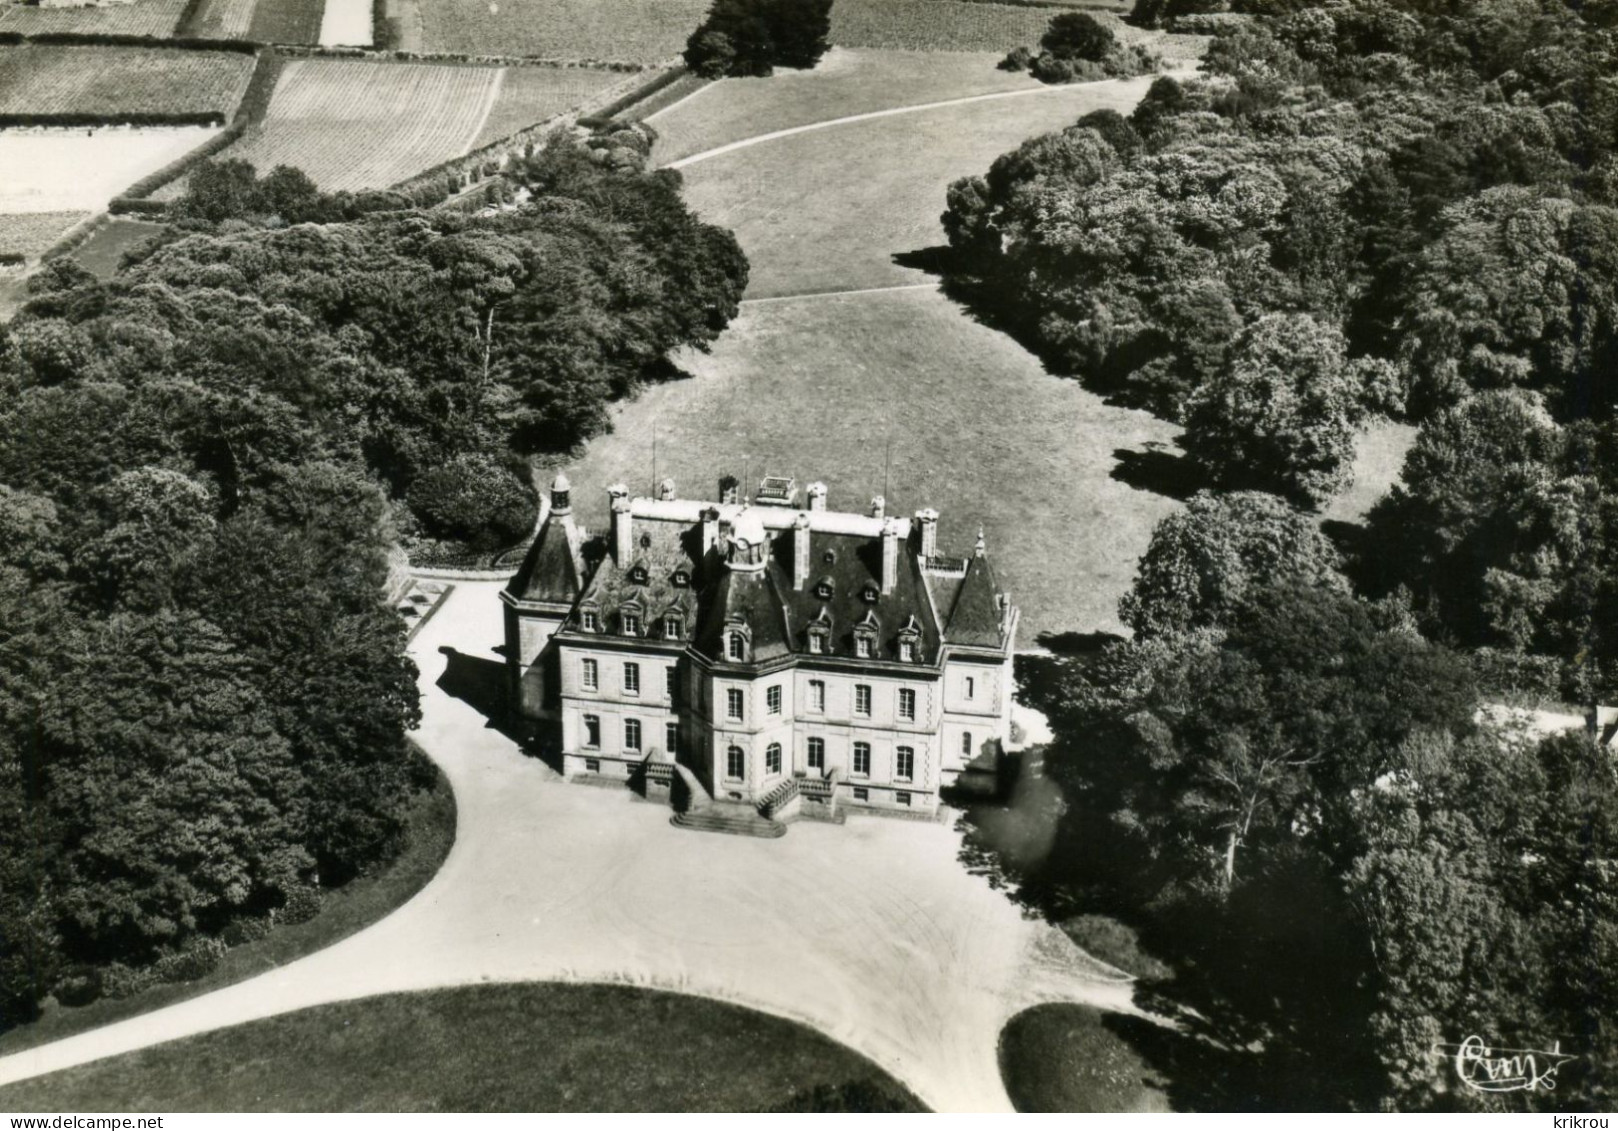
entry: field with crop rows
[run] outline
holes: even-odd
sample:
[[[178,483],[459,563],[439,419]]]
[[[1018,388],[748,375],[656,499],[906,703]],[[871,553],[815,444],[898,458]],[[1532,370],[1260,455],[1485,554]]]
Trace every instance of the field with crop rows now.
[[[492,110],[473,144],[475,148],[497,141],[530,126],[564,113],[615,85],[638,81],[640,77],[613,71],[592,69],[530,66],[512,66],[504,69]]]
[[[980,0],[836,0],[832,13],[831,42],[842,46],[914,50],[1006,52],[1017,46],[1035,46],[1058,10],[993,3]],[[1096,18],[1112,27],[1126,40],[1137,38],[1112,14],[1095,11]]]
[[[324,0],[258,0],[254,6],[247,36],[250,40],[267,43],[309,45],[318,44],[324,12]]]
[[[121,34],[163,38],[173,35],[186,7],[186,0],[133,0],[129,3],[95,7],[46,9],[18,4],[7,4],[0,8],[0,31],[17,32],[28,35],[59,32]]]
[[[0,48],[0,114],[220,113],[228,118],[243,93],[254,64],[253,56],[232,52],[211,52],[131,47],[30,45]]]
[[[678,55],[710,4],[708,0],[418,0],[425,35],[423,47],[425,51],[572,59],[656,63]]]
[[[247,39],[257,0],[202,0],[184,30],[184,34],[213,39]]]
[[[77,223],[91,214],[84,211],[57,211],[0,215],[0,255],[22,254],[32,260],[49,248],[65,233]]]
[[[286,62],[263,124],[227,150],[225,156],[249,160],[262,172],[284,163],[301,168],[325,190],[384,188],[467,151],[479,135],[498,91],[501,72],[498,68],[384,63],[334,59],[305,59]]]

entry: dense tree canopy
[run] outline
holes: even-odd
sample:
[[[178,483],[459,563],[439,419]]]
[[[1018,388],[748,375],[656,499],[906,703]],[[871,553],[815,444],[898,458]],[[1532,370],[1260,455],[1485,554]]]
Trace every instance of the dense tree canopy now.
[[[769,76],[777,66],[798,69],[813,69],[829,46],[831,0],[714,0],[701,25],[690,36],[684,56],[686,64],[694,73],[711,78],[730,76]]]

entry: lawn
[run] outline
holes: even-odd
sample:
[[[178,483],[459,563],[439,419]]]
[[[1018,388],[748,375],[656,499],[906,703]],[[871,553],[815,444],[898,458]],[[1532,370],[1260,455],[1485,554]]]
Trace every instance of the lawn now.
[[[191,983],[158,985],[127,999],[103,999],[78,1008],[53,1007],[34,1023],[0,1034],[0,1057],[144,1013],[242,981],[322,949],[365,928],[408,901],[436,875],[456,838],[456,802],[447,782],[440,775],[433,789],[416,797],[407,816],[405,842],[401,852],[387,867],[325,894],[320,914],[307,922],[279,927],[262,939],[230,949],[213,973]],[[157,1105],[173,1110],[177,1105]]]
[[[228,157],[246,159],[263,172],[283,163],[299,167],[327,191],[388,187],[448,159],[464,154],[480,135],[498,92],[500,69],[491,67],[390,63],[318,58],[287,61],[276,85],[265,120],[225,152]]]
[[[110,278],[121,265],[124,254],[162,232],[165,227],[161,224],[124,217],[112,217],[95,231],[74,251],[73,256],[80,264],[101,280]]]
[[[30,36],[45,33],[101,33],[165,38],[174,35],[187,5],[187,0],[132,0],[132,2],[101,7],[45,8],[19,4],[7,4],[0,8],[0,31],[21,33]]]
[[[813,71],[780,70],[770,78],[724,79],[683,103],[649,117],[661,136],[653,153],[659,162],[667,163],[741,139],[776,130],[899,106],[908,106],[1002,91],[1032,89],[1041,85],[1026,74],[996,70],[997,55],[976,53],[933,53],[833,47]]]
[[[285,44],[309,45],[319,43],[325,5],[323,0],[257,0],[252,13],[247,38],[259,42]]]
[[[815,1088],[853,1085],[880,1110],[925,1110],[903,1087],[862,1057],[803,1026],[712,1000],[627,987],[532,983],[477,986],[363,999],[293,1013],[128,1054],[0,1089],[0,1107],[12,1110],[187,1111],[744,1111],[803,1105]]]
[[[1039,1005],[1012,1018],[1000,1035],[1000,1066],[1008,1094],[1019,1112],[1064,1113],[1162,1113],[1172,1111],[1160,1081],[1130,1045],[1106,1026],[1105,1015],[1090,1007],[1070,1004]]]
[[[211,127],[99,127],[91,131],[83,128],[10,130],[0,132],[0,213],[105,209],[108,201],[135,181],[177,159],[220,131]]]
[[[96,114],[112,116],[122,113],[195,114],[212,112],[228,118],[243,93],[254,67],[254,57],[235,52],[129,47],[32,45],[0,48],[0,114]]]
[[[947,186],[958,177],[985,172],[994,159],[1028,137],[1065,127],[1090,110],[1106,107],[1129,111],[1151,83],[1151,77],[1043,89],[1030,94],[897,115],[803,133],[737,150],[684,167],[688,200],[704,217],[735,231],[754,266],[749,298],[919,283],[928,279],[921,271],[893,263],[894,255],[937,246],[945,242],[940,222]],[[716,91],[699,94],[689,105],[696,114]]]
[[[31,260],[50,248],[71,228],[91,214],[83,211],[61,211],[55,212],[12,213],[0,215],[0,255],[20,254]]]
[[[568,469],[585,523],[604,529],[607,485],[621,480],[641,490],[651,482],[651,440],[657,441],[659,475],[674,475],[683,492],[710,498],[720,472],[794,474],[801,483],[826,480],[834,506],[862,511],[872,495],[885,493],[899,514],[930,505],[942,511],[940,542],[946,551],[968,552],[981,523],[998,576],[1024,611],[1019,644],[1032,646],[1043,633],[1120,631],[1115,603],[1128,586],[1155,523],[1179,504],[1116,479],[1117,450],[1168,444],[1179,429],[1144,412],[1112,407],[1071,379],[1052,377],[1013,340],[975,322],[935,290],[749,303],[710,356],[690,355],[679,359],[697,377],[652,388],[615,411],[615,434],[592,441],[582,459]],[[892,442],[891,473],[884,472],[884,449]]]
[[[423,50],[434,52],[540,57],[553,59],[611,61],[654,64],[679,55],[710,4],[707,0],[440,0],[416,0],[423,31]]]
[[[610,87],[636,79],[620,72],[574,67],[512,66],[504,69],[493,105],[472,147],[477,148],[499,140],[530,126],[547,120],[574,108]]]

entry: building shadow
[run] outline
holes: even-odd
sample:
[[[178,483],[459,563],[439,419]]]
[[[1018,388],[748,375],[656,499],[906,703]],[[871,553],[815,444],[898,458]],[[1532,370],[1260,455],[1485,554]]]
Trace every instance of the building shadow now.
[[[467,654],[447,645],[438,649],[446,658],[446,668],[435,685],[446,694],[467,704],[485,718],[488,728],[496,730],[520,746],[525,755],[538,758],[559,774],[563,769],[559,742],[554,741],[549,729],[519,716],[511,705],[508,667],[501,661]]]

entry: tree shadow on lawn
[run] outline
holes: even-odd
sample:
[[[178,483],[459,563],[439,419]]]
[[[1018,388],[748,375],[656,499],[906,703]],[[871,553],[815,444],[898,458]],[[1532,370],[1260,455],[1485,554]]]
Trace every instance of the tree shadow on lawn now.
[[[1168,451],[1158,445],[1148,444],[1146,452],[1122,448],[1115,449],[1113,454],[1118,463],[1110,473],[1111,478],[1133,488],[1183,501],[1208,486],[1207,481],[1186,456]]]

